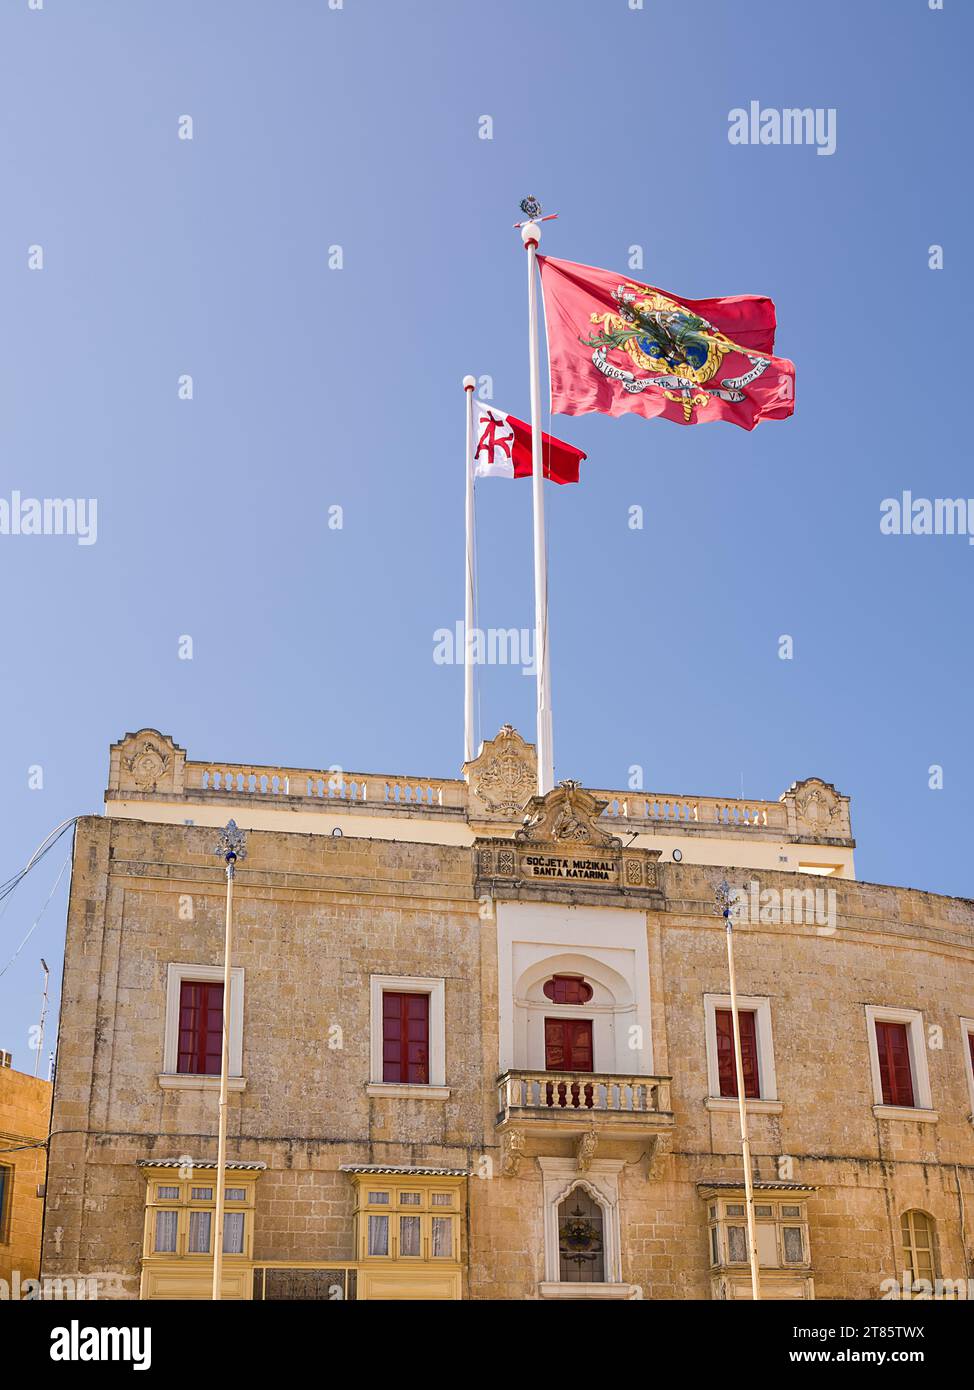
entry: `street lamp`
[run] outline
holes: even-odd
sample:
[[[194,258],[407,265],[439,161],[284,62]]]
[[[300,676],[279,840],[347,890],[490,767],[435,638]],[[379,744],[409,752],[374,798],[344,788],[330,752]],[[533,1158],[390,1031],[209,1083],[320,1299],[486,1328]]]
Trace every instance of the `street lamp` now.
[[[246,857],[245,836],[232,818],[223,830],[214,851],[224,860],[226,867],[226,901],[221,1066],[219,1100],[218,1143],[215,1215],[213,1236],[213,1277],[212,1300],[222,1299],[223,1236],[225,1197],[226,1135],[227,1128],[231,970],[233,889],[236,863]]]
[[[725,922],[737,1090],[742,1148],[749,1255],[753,1300],[761,1299],[758,1253],[757,1249],[750,1148],[749,1141],[740,1031],[733,949],[733,920],[740,910],[740,900],[725,879],[715,889],[715,914],[723,917]]]

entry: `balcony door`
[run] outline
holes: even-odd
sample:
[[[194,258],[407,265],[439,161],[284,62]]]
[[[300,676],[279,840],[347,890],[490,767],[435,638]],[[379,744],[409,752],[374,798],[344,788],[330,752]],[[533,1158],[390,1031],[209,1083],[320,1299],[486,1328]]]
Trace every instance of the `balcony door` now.
[[[546,1071],[593,1072],[593,1025],[590,1019],[555,1019],[546,1017],[544,1022],[545,1032],[545,1067]]]
[[[545,1071],[577,1073],[593,1071],[593,1024],[591,1019],[557,1019],[545,1017]],[[577,1084],[547,1082],[546,1088],[546,1103],[549,1107],[568,1108],[592,1108],[594,1103],[592,1085],[581,1087]]]

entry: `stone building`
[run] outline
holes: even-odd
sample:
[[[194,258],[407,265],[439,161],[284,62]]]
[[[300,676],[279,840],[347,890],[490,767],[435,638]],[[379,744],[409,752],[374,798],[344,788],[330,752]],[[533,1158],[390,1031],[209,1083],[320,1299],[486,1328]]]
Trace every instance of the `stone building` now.
[[[231,816],[247,834],[247,858],[236,868],[224,1292],[234,1298],[708,1299],[750,1297],[724,925],[713,904],[723,877],[738,891],[737,974],[764,1297],[877,1299],[889,1278],[968,1280],[974,1255],[974,903],[856,881],[848,799],[820,779],[801,780],[772,802],[587,789],[571,781],[536,797],[534,749],[507,725],[454,780],[194,762],[168,737],[146,728],[113,745],[105,814],[78,823],[69,909],[43,1263],[46,1274],[104,1278],[118,1297],[208,1297],[220,1047],[225,880],[216,837]]]
[[[0,1281],[16,1298],[29,1280],[36,1280],[39,1270],[46,1158],[44,1142],[47,1138],[51,1112],[52,1083],[13,1069],[9,1064],[9,1053],[0,1055]]]

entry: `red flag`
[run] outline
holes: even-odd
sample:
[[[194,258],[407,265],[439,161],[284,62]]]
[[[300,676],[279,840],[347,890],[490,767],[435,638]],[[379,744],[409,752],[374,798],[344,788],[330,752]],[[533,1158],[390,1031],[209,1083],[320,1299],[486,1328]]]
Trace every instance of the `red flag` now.
[[[532,430],[529,424],[489,405],[474,401],[474,477],[532,477]],[[579,462],[587,456],[583,451],[542,432],[542,471],[545,478],[560,484],[579,482]]]
[[[772,355],[776,322],[773,301],[762,296],[741,296],[703,300],[684,299],[602,269],[539,256],[550,359],[552,411],[573,415],[595,411],[615,416],[631,411],[650,417],[661,416],[685,425],[723,419],[750,430],[763,419],[784,419],[794,412],[795,364]]]

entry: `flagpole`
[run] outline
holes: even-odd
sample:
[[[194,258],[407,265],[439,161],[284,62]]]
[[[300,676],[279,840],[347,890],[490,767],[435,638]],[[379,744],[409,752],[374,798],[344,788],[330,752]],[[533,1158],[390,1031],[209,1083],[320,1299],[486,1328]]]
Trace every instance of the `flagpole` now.
[[[464,636],[464,763],[470,762],[475,758],[474,737],[474,677],[472,657],[472,644],[474,621],[474,490],[473,465],[474,441],[473,410],[473,394],[476,383],[474,376],[467,375],[463,379],[466,401],[465,472],[465,613]]]
[[[529,220],[521,228],[522,241],[527,252],[528,272],[529,348],[532,443],[532,476],[535,612],[535,659],[537,686],[537,753],[538,795],[544,795],[553,788],[553,739],[548,618],[547,563],[545,540],[544,491],[538,334],[536,255],[541,233],[536,222]]]
[[[733,916],[735,911],[729,886],[725,879],[718,887],[716,895],[717,910],[725,919],[729,982],[734,1043],[735,1067],[744,1173],[745,1201],[752,1293],[752,1300],[761,1300],[751,1161],[743,1070],[742,1053],[733,948]]]

